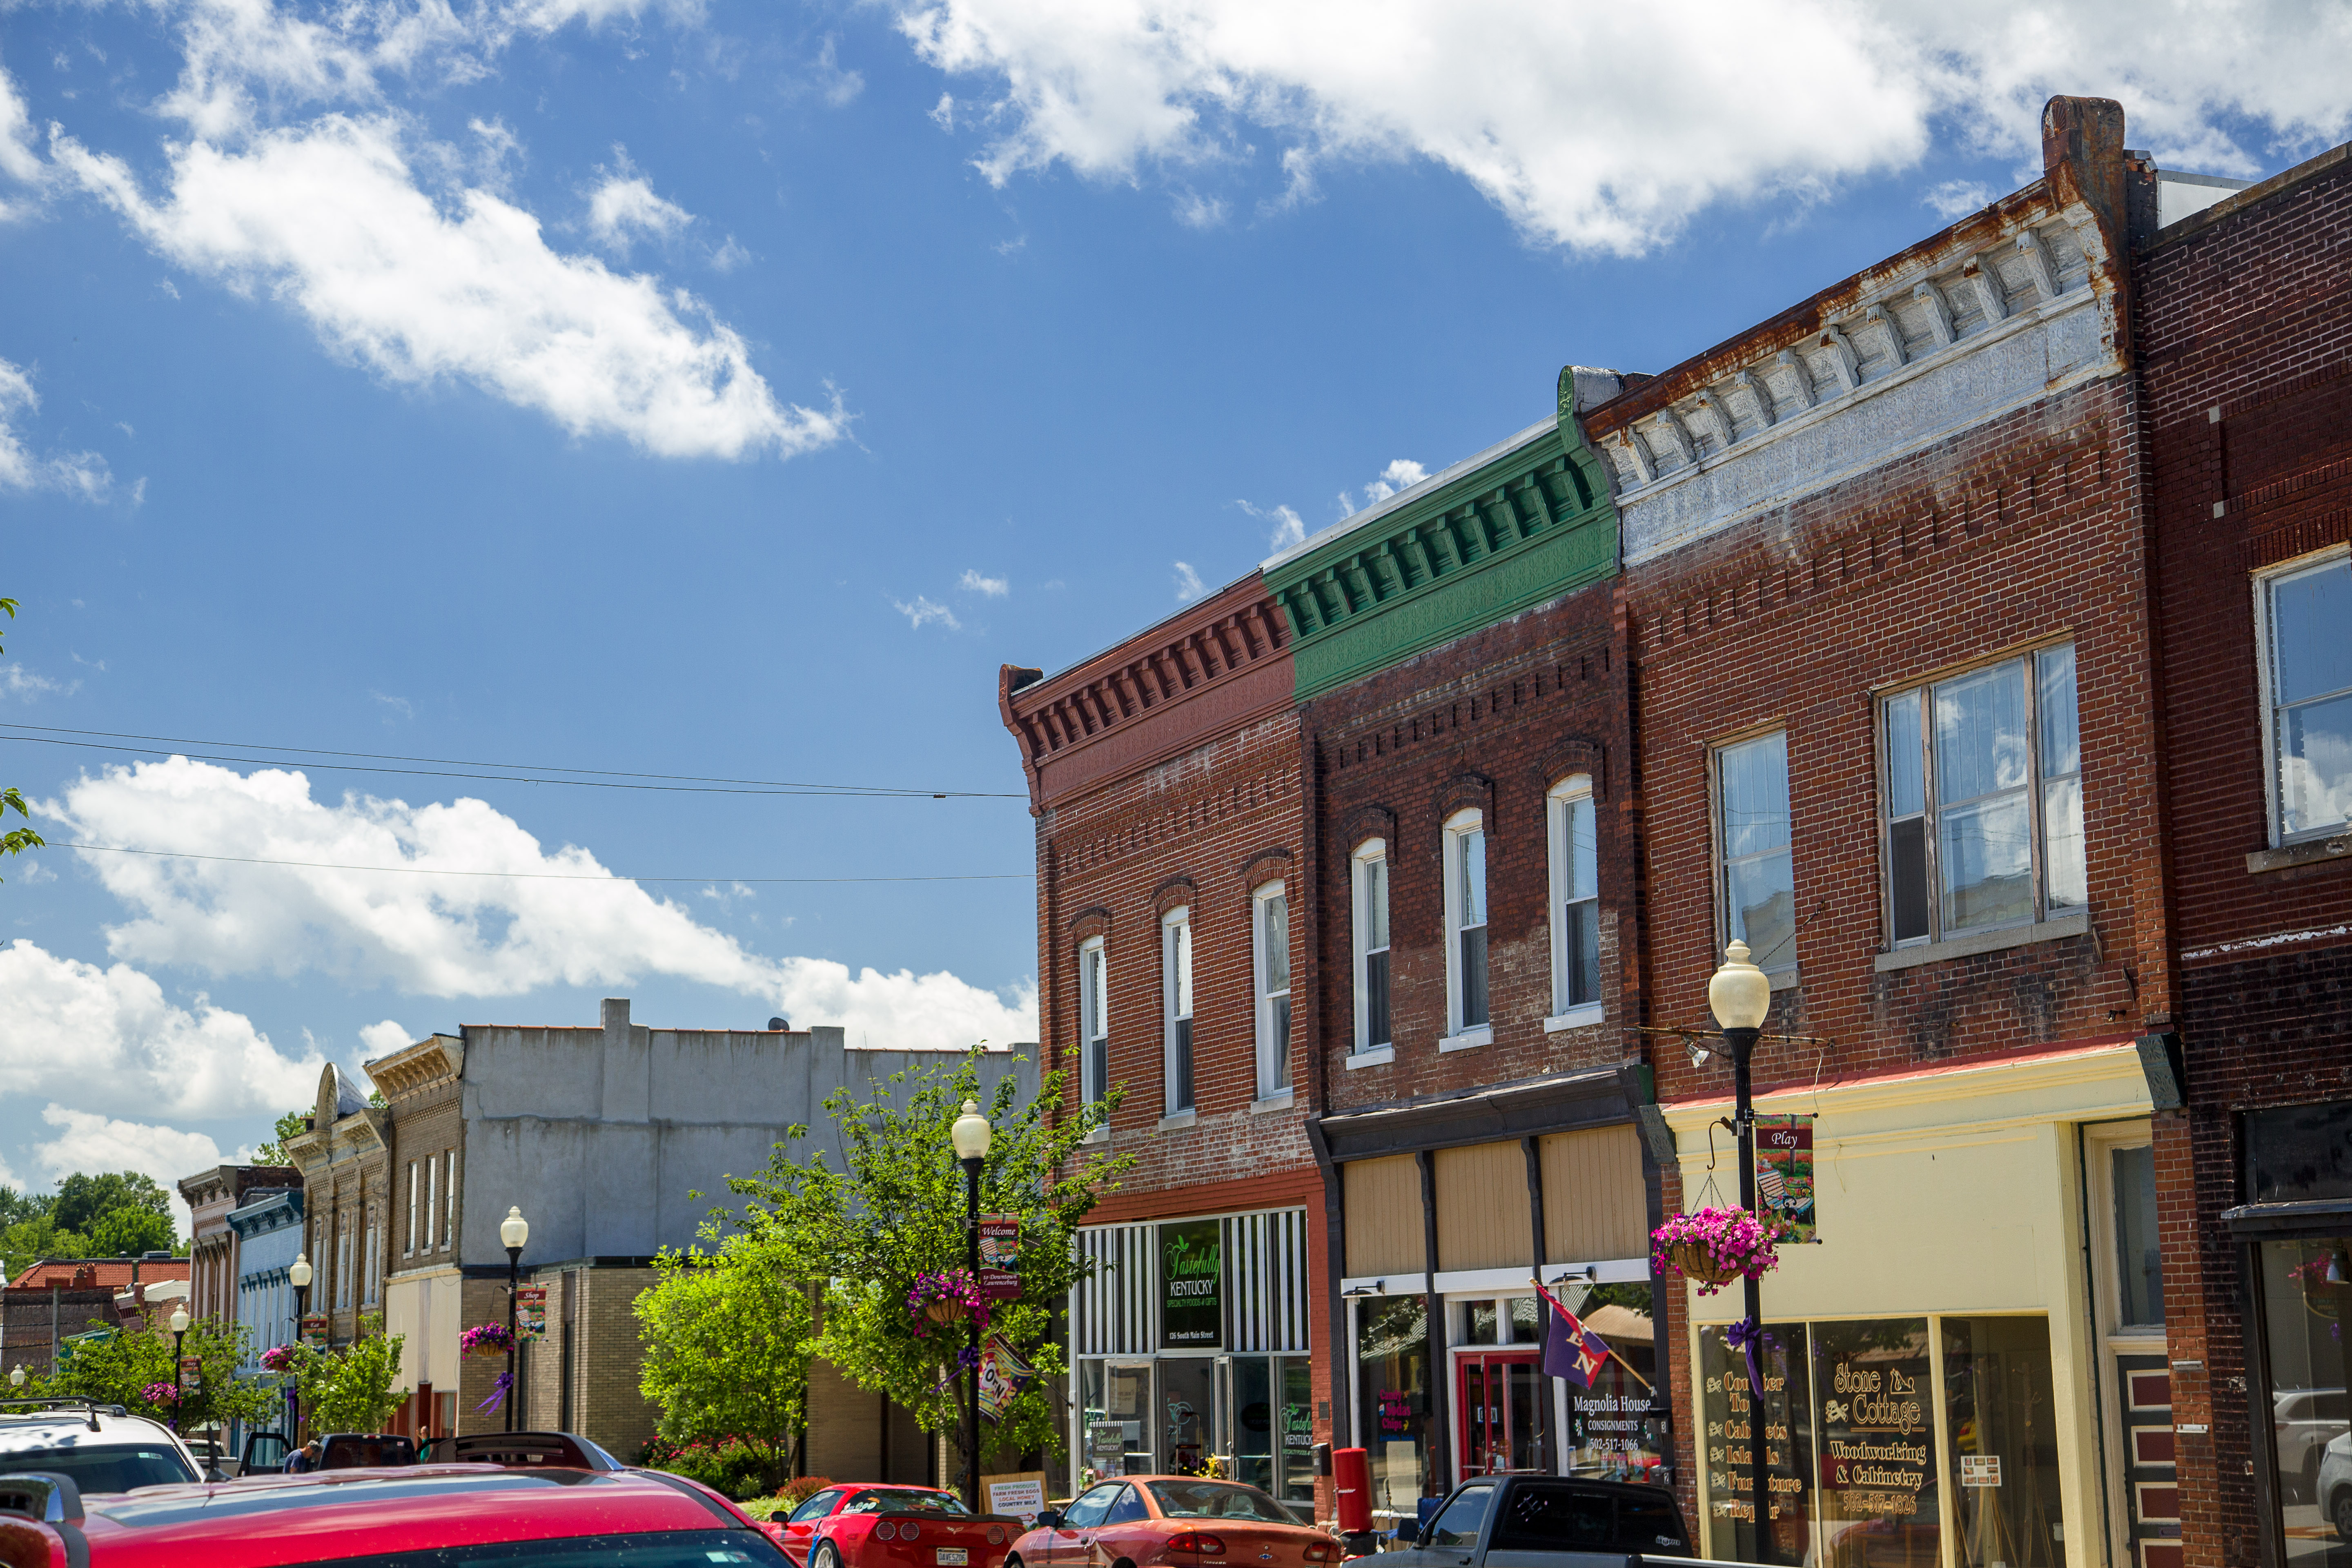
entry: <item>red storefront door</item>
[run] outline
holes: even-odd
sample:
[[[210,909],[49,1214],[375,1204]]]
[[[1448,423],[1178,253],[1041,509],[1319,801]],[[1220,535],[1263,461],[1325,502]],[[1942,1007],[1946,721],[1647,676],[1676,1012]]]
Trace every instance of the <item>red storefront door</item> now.
[[[1461,1418],[1461,1478],[1542,1468],[1543,1437],[1548,1415],[1545,1383],[1538,1366],[1538,1353],[1531,1350],[1465,1354],[1456,1359],[1456,1405]]]

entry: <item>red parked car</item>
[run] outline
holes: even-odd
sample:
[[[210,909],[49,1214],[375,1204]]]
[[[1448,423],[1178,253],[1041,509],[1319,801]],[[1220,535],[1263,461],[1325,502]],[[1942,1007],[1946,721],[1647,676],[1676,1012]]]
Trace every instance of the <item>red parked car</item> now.
[[[69,1479],[19,1473],[0,1483],[0,1545],[16,1561],[113,1568],[785,1568],[786,1558],[753,1523],[718,1493],[682,1478],[643,1470],[603,1471],[542,1467],[522,1469],[467,1464],[328,1471],[202,1485],[155,1487],[84,1500]],[[36,1537],[49,1545],[46,1557],[22,1554]]]
[[[1000,1568],[1024,1523],[1015,1516],[971,1514],[955,1494],[928,1487],[861,1484],[835,1487],[810,1497],[772,1531],[797,1568]]]
[[[1256,1568],[1303,1568],[1338,1563],[1342,1552],[1330,1536],[1299,1522],[1290,1511],[1257,1488],[1229,1481],[1175,1476],[1144,1476],[1099,1482],[1073,1500],[1064,1513],[1048,1510],[1039,1516],[1037,1527],[1016,1541],[1010,1568],[1077,1568],[1090,1563],[1139,1568],[1199,1568],[1205,1558]]]

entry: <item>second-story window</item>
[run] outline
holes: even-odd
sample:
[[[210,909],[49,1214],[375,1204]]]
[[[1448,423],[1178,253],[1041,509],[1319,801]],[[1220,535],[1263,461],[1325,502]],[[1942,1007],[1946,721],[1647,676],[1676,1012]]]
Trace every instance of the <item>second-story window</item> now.
[[[1559,1018],[1601,1004],[1595,807],[1589,777],[1575,774],[1552,787],[1548,798],[1552,931],[1553,1015]]]
[[[2262,679],[2273,845],[2284,845],[2336,831],[2352,819],[2352,561],[2339,546],[2326,560],[2298,562],[2257,582],[2257,609],[2262,647]]]
[[[1194,1108],[1192,938],[1188,908],[1180,907],[1163,917],[1163,968],[1165,1110],[1171,1116]]]
[[[1260,887],[1253,896],[1253,952],[1255,979],[1256,1092],[1261,1099],[1286,1090],[1290,1086],[1289,1047],[1291,1003],[1287,909],[1285,883],[1277,881]]]
[[[417,1162],[412,1161],[407,1165],[408,1185],[404,1256],[414,1256],[417,1247],[419,1173]]]
[[[436,1158],[428,1156],[424,1163],[424,1184],[425,1195],[423,1226],[424,1247],[429,1251],[436,1244],[436,1170],[438,1163]]]
[[[2028,923],[2087,901],[2074,648],[2061,645],[1883,698],[1885,894],[1890,941],[1897,945]]]
[[[1107,1094],[1108,1037],[1107,1016],[1107,947],[1105,939],[1097,936],[1080,944],[1079,954],[1080,1004],[1080,1088],[1083,1103],[1098,1104]]]
[[[1361,1052],[1391,1045],[1389,898],[1386,840],[1372,839],[1356,847],[1351,865],[1353,915],[1355,1015],[1355,1050]]]
[[[455,1149],[444,1151],[444,1199],[441,1249],[449,1250],[454,1243],[458,1177],[457,1154]]]
[[[1785,732],[1776,732],[1719,748],[1715,753],[1721,909],[1725,939],[1745,942],[1753,962],[1769,973],[1795,970],[1793,867],[1790,847],[1790,813]]]
[[[1468,808],[1447,818],[1444,834],[1445,913],[1448,932],[1447,963],[1450,1035],[1457,1040],[1488,1029],[1487,906],[1486,837],[1481,812]]]

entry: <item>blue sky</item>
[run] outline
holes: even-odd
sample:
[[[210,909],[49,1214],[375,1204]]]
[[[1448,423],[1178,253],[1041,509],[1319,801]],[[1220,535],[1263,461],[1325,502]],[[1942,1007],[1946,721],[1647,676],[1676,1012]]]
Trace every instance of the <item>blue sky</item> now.
[[[1032,826],[1022,798],[779,798],[208,763],[41,743],[28,725],[235,742],[177,749],[294,762],[260,745],[630,772],[1020,795],[1018,763],[993,707],[1000,662],[1062,667],[1252,568],[1276,541],[1541,418],[1561,363],[1658,370],[1920,237],[2033,173],[2035,110],[2050,89],[2115,91],[2167,163],[2254,176],[2343,138],[2351,38],[2342,6],[2207,7],[2168,30],[2134,25],[2134,9],[1999,4],[1969,13],[1801,4],[1640,10],[1397,0],[1372,7],[969,0],[804,5],[609,0],[388,0],[331,10],[262,0],[0,6],[0,592],[23,602],[0,661],[0,778],[37,800],[51,839],[342,866],[541,872],[533,880],[186,861],[50,848],[0,868],[0,1168],[20,1184],[100,1164],[183,1173],[260,1140],[319,1070],[462,1022],[588,1024],[606,994],[658,1025],[841,1022],[880,1045],[1030,1037]],[[1004,880],[785,884],[749,879],[987,875]]]

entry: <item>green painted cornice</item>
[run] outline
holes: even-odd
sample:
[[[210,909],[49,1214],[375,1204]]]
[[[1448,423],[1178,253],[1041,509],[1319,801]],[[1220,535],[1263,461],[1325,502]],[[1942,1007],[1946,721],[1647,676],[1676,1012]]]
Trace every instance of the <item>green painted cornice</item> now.
[[[1616,572],[1619,555],[1617,519],[1605,463],[1586,445],[1575,418],[1574,366],[1560,374],[1559,415],[1265,563],[1261,574],[1294,633],[1295,698],[1302,702]]]

